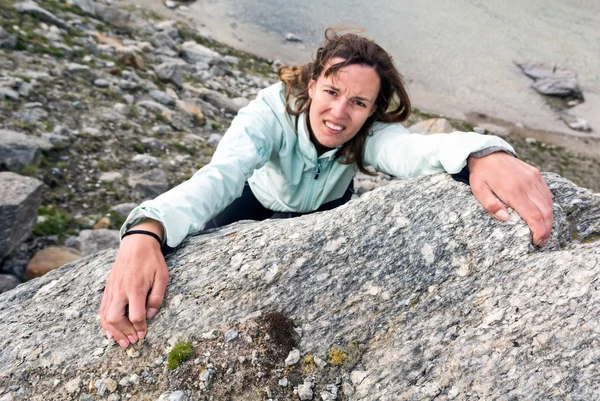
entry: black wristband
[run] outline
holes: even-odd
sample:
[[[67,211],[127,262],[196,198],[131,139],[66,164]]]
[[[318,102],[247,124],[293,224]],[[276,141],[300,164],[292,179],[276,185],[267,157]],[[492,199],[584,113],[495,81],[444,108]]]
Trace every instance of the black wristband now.
[[[156,239],[159,243],[162,248],[162,241],[158,235],[152,232],[144,230],[128,230],[121,238],[121,240],[125,237],[129,235],[136,234],[143,234],[151,236]]]

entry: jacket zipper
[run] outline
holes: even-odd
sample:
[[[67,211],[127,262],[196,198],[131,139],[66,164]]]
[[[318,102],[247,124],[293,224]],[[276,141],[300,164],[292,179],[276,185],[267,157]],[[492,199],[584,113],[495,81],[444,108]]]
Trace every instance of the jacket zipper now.
[[[317,162],[316,168],[316,172],[314,178],[314,180],[317,180],[319,178],[321,171],[321,162],[319,159]]]

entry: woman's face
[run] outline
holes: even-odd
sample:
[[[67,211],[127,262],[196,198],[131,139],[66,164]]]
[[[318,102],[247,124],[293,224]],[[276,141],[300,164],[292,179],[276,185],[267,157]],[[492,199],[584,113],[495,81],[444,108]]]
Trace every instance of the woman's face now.
[[[325,72],[330,65],[344,61],[340,58],[333,58],[327,65],[317,80],[310,80],[308,87],[308,93],[312,100],[309,111],[309,121],[316,147],[334,148],[342,145],[353,138],[358,132],[365,122],[375,111],[375,104],[380,88],[380,79],[374,68],[356,64],[342,68],[335,74],[325,77]]]

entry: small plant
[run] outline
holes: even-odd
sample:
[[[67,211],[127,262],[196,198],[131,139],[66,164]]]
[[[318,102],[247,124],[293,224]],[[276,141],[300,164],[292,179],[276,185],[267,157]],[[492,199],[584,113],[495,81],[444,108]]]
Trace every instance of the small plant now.
[[[19,174],[24,176],[35,177],[37,176],[38,170],[37,166],[34,164],[29,164],[16,171]]]
[[[182,363],[190,359],[194,356],[194,351],[192,346],[190,342],[183,342],[174,346],[172,350],[168,353],[167,358],[167,366],[169,370],[174,370],[178,368]]]
[[[38,210],[38,214],[45,217],[44,221],[36,225],[33,230],[33,234],[37,236],[56,235],[64,235],[67,231],[73,219],[69,213],[57,210],[52,207],[46,208],[41,206]]]
[[[221,130],[221,124],[216,121],[211,121],[211,128],[214,130]]]
[[[196,151],[194,148],[187,147],[185,144],[181,143],[174,143],[173,146],[175,148],[178,150],[188,154],[191,156],[194,156]]]
[[[139,154],[143,154],[145,153],[145,149],[143,145],[139,143],[134,143],[133,145],[133,149]]]

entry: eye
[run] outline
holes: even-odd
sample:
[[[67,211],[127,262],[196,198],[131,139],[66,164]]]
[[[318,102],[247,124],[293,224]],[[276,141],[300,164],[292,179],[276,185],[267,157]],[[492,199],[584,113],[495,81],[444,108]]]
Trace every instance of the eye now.
[[[330,95],[335,96],[337,95],[337,92],[333,90],[327,89],[323,90]]]
[[[361,101],[357,100],[354,103],[360,107],[362,108],[366,108],[367,107],[366,104]]]

